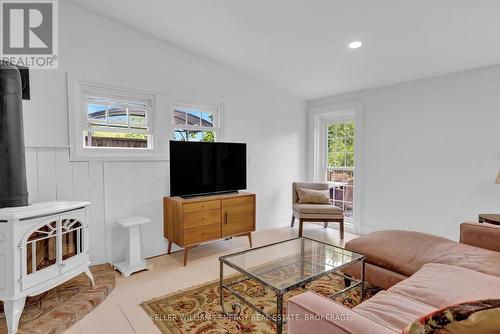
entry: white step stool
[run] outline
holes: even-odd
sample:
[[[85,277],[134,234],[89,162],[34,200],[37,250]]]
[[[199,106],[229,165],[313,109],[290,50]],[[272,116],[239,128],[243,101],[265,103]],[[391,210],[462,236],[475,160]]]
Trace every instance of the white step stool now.
[[[129,239],[128,250],[125,261],[114,264],[114,268],[121,272],[122,277],[129,277],[132,273],[146,269],[146,261],[141,255],[141,245],[140,226],[151,222],[151,219],[144,217],[131,217],[127,218],[116,220],[117,224],[129,230]]]

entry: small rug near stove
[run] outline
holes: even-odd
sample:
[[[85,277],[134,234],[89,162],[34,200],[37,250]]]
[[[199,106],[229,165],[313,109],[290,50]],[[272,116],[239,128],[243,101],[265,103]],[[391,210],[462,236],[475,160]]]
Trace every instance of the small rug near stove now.
[[[91,311],[105,299],[113,289],[115,285],[115,279],[113,267],[108,264],[91,267],[96,286],[92,289],[86,275],[82,274],[38,296],[34,297],[28,298],[27,302],[20,320],[19,333],[25,334],[44,333],[56,334],[63,332]],[[7,329],[5,317],[3,310],[3,303],[0,302],[0,334],[7,333]]]
[[[224,333],[228,334],[239,333],[275,333],[275,325],[249,307],[239,302],[237,298],[225,290],[225,305],[226,311],[230,312],[235,302],[241,306],[235,308],[237,315],[230,319],[223,316],[219,301],[219,282],[212,282],[203,285],[178,292],[145,302],[141,305],[151,319],[164,334],[211,333]],[[275,293],[252,280],[247,280],[232,287],[234,289],[267,313],[276,314],[276,302]],[[309,289],[323,295],[330,295],[344,288],[343,278],[332,274],[307,284],[305,288],[296,288],[285,295],[285,308],[284,313],[286,313],[286,301],[291,297],[299,294]],[[356,287],[337,297],[336,301],[350,308],[359,304],[360,296],[360,288]],[[381,290],[366,283],[365,300],[371,297]],[[235,277],[224,280],[234,281]]]

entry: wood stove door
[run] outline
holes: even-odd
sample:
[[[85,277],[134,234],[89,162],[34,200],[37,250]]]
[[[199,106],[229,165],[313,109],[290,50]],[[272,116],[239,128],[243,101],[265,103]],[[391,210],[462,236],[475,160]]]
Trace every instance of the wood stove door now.
[[[86,244],[87,240],[85,221],[85,214],[83,210],[72,212],[66,215],[61,215],[61,273],[63,273],[71,270],[85,262],[87,258],[87,248]]]
[[[25,290],[37,285],[41,284],[49,279],[59,275],[60,271],[57,265],[58,261],[58,250],[60,242],[60,223],[59,216],[51,216],[22,222],[32,226],[21,240],[21,257],[22,289]]]

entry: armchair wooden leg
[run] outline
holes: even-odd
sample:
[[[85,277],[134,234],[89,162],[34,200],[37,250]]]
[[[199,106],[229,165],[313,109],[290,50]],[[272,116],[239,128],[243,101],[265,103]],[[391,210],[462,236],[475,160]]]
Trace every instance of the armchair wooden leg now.
[[[327,222],[329,221],[325,221],[324,224],[324,228],[327,228],[329,223]]]
[[[344,220],[341,220],[339,224],[341,225],[339,225],[340,239],[343,240],[344,238]]]
[[[184,250],[184,259],[183,263],[185,267],[187,265],[188,255],[189,252],[191,247],[185,247]]]
[[[299,219],[299,237],[302,237],[303,233],[303,223],[304,223],[303,219]]]
[[[295,219],[294,215],[292,213],[291,224],[292,229],[294,227]]]

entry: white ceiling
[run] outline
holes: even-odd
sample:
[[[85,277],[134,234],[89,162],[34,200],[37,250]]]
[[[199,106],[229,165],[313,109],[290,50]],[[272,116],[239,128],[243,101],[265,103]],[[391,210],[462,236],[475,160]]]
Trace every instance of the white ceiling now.
[[[79,5],[166,41],[212,59],[304,99],[309,99],[356,90],[386,85],[493,64],[500,62],[500,0],[203,0],[71,0]],[[357,39],[364,41],[364,47],[357,50],[346,49],[346,42]]]

